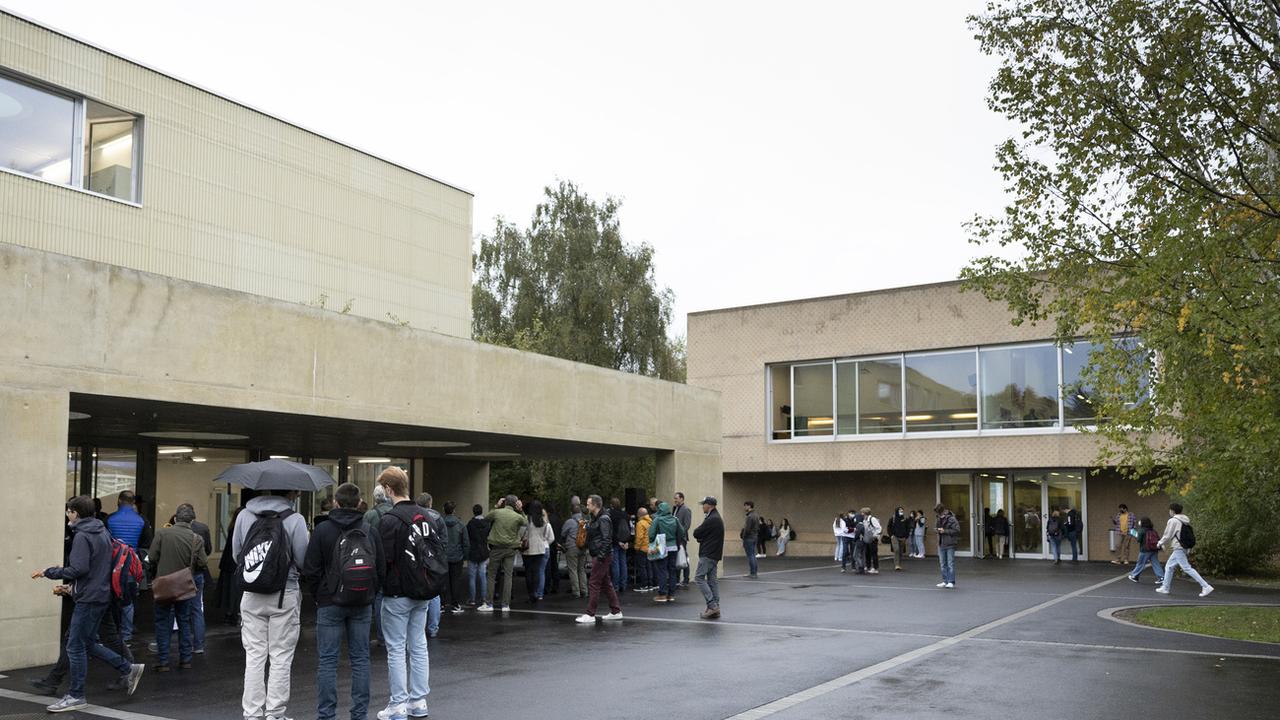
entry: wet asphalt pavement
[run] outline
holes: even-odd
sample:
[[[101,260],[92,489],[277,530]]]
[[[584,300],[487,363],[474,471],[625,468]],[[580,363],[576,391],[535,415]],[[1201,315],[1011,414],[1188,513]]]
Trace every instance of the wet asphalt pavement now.
[[[849,576],[821,558],[762,559],[759,580],[741,578],[743,560],[729,560],[722,586],[723,619],[707,623],[696,619],[704,604],[695,586],[679,594],[677,603],[655,605],[651,594],[625,593],[622,622],[582,626],[572,621],[586,603],[561,594],[532,607],[516,598],[514,612],[498,617],[473,613],[444,616],[439,637],[431,641],[431,717],[553,719],[570,717],[723,719],[764,706],[754,717],[831,718],[906,712],[915,717],[986,718],[1002,716],[1276,718],[1280,713],[1280,645],[1213,639],[1128,626],[1098,617],[1100,611],[1126,606],[1197,602],[1195,584],[1179,580],[1171,596],[1156,595],[1149,573],[1140,586],[1121,578],[1122,568],[1103,563],[1053,565],[1030,561],[958,560],[956,589],[939,590],[936,559],[913,560],[898,574],[888,567],[878,576]],[[100,662],[90,662],[89,702],[132,714],[109,714],[127,720],[148,716],[178,720],[239,717],[243,656],[236,629],[211,622],[206,655],[196,657],[194,670],[158,675],[149,671],[133,699],[102,690],[112,674]],[[306,619],[294,664],[290,717],[315,718],[315,636]],[[43,668],[10,672],[0,682],[0,720],[43,711],[24,679],[44,673]],[[1204,603],[1280,603],[1280,592],[1222,586]],[[385,653],[374,648],[371,714],[384,706],[387,695]],[[339,718],[346,714],[345,662],[340,668]],[[134,643],[148,659],[144,635]],[[102,714],[68,713],[66,717],[98,717]]]

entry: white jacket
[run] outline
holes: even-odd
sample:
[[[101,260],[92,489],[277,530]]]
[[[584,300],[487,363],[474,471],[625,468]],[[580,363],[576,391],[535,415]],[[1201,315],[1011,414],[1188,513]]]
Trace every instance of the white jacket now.
[[[521,552],[526,555],[541,555],[545,553],[549,545],[554,542],[554,532],[549,522],[545,522],[541,528],[537,527],[530,521],[522,530],[522,536],[528,539],[528,549]]]
[[[1189,518],[1184,514],[1177,514],[1169,518],[1163,535],[1158,544],[1158,548],[1168,545],[1175,550],[1182,547],[1178,539],[1183,523],[1191,524]]]

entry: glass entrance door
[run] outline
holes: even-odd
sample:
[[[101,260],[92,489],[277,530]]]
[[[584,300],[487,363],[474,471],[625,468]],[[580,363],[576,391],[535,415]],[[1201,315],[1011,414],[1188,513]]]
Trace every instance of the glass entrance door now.
[[[987,527],[1004,526],[995,519],[1003,512],[1010,532],[1004,551],[1005,557],[1044,559],[1053,558],[1053,547],[1044,535],[1046,518],[1055,510],[1075,509],[1083,519],[1086,515],[1086,496],[1083,471],[1079,469],[1054,469],[1015,472],[992,470],[969,472],[939,472],[938,477],[938,500],[956,515],[962,529],[957,548],[957,555],[986,557],[994,554],[996,540],[987,534]],[[1078,541],[1079,558],[1087,561],[1087,536],[1089,529],[1086,524]],[[1064,536],[1061,541],[1062,553],[1069,559],[1071,555],[1071,542]]]
[[[980,513],[975,513],[975,526],[974,531],[975,543],[974,557],[1008,556],[1008,544],[998,547],[999,540],[992,532],[1003,525],[999,519],[1008,520],[1010,515],[1008,475],[1002,473],[980,472],[975,475],[975,487],[978,504],[974,509],[981,508]]]
[[[1014,516],[1011,521],[1011,541],[1015,558],[1045,558],[1044,523],[1044,494],[1042,473],[1032,472],[1019,472],[1014,474],[1013,489],[1013,507]]]
[[[957,555],[971,555],[973,551],[972,535],[973,531],[972,504],[972,493],[973,473],[944,472],[939,474],[939,502],[952,511],[958,520],[961,533],[957,540]]]
[[[1051,513],[1055,509],[1059,510],[1065,520],[1066,513],[1070,510],[1076,511],[1081,518],[1085,518],[1083,473],[1075,470],[1059,470],[1046,473],[1045,480],[1046,511]],[[1076,541],[1080,560],[1087,560],[1087,538],[1088,528],[1087,523]],[[1071,555],[1071,539],[1064,534],[1061,540],[1061,553],[1069,559]]]

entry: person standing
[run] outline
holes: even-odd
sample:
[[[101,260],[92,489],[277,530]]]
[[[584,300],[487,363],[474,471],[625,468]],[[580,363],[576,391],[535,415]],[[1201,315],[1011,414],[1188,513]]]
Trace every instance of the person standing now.
[[[445,565],[446,573],[442,592],[427,600],[427,615],[426,634],[428,638],[435,638],[438,634],[442,613],[442,597],[448,592],[447,561]],[[430,516],[440,518],[443,524],[443,517],[434,508],[434,499],[431,493],[423,491],[415,500],[417,506],[431,511]],[[440,529],[441,546],[447,545],[447,533],[443,525]],[[442,546],[442,552],[447,552],[446,548]]]
[[[1065,505],[1066,511],[1062,518],[1062,528],[1063,534],[1070,544],[1072,555],[1071,562],[1078,562],[1080,550],[1080,543],[1083,531],[1082,519],[1077,509]]]
[[[687,552],[687,538],[692,529],[692,510],[687,506],[684,492],[675,492],[674,497],[673,513],[684,529],[686,537],[686,544],[682,546]],[[680,587],[688,587],[690,580],[690,563],[686,563],[684,567],[680,569],[681,579],[679,583]]]
[[[118,510],[107,517],[106,526],[112,537],[128,544],[145,561],[145,550],[149,548],[154,534],[151,526],[137,510],[137,497],[133,491],[126,490],[119,493],[117,500]],[[133,635],[135,606],[131,604],[123,608],[121,632],[125,643],[130,643]]]
[[[757,537],[757,547],[756,552],[757,558],[763,558],[767,556],[767,543],[771,536],[770,529],[770,524],[762,518],[759,527]]]
[[[489,554],[487,577],[487,601],[476,610],[485,613],[498,612],[510,608],[515,554],[521,549],[521,533],[528,520],[520,511],[522,504],[513,494],[499,500],[493,509],[484,516],[490,527],[488,538]],[[496,595],[500,576],[503,580],[500,600]]]
[[[45,709],[52,713],[73,711],[87,707],[85,688],[87,672],[87,658],[90,653],[117,669],[128,695],[133,695],[146,665],[132,663],[97,642],[99,627],[112,596],[111,582],[112,564],[111,541],[102,522],[95,517],[95,507],[91,498],[77,495],[66,504],[66,521],[75,530],[67,565],[50,567],[32,574],[33,580],[42,577],[55,580],[71,581],[70,590],[55,589],[55,595],[70,592],[74,603],[66,645],[71,681],[67,695]]]
[[[467,577],[469,604],[474,608],[485,602],[487,594],[487,571],[489,555],[488,540],[490,523],[485,519],[483,505],[475,504],[472,509],[473,517],[467,524],[466,529],[468,540],[467,565]]]
[[[334,494],[335,509],[330,510],[326,522],[317,525],[308,545],[301,580],[316,602],[318,720],[334,720],[337,712],[337,668],[342,641],[346,639],[351,679],[351,719],[362,720],[366,717],[370,698],[370,674],[369,651],[373,604],[385,578],[386,563],[380,534],[365,522],[363,513],[359,511],[360,489],[350,482],[339,485]]]
[[[1190,520],[1183,512],[1183,506],[1175,501],[1169,505],[1169,518],[1163,535],[1157,545],[1157,549],[1169,545],[1172,549],[1166,562],[1162,584],[1155,590],[1160,594],[1169,594],[1175,570],[1179,568],[1201,586],[1199,597],[1204,598],[1215,590],[1189,563],[1188,552],[1195,546],[1195,539]]]
[[[446,602],[451,613],[463,613],[461,605],[464,597],[463,579],[464,565],[469,549],[469,539],[466,525],[455,515],[456,505],[455,501],[447,501],[444,506],[445,513],[444,518],[447,534],[446,552],[449,568],[449,579],[446,587],[447,593]]]
[[[934,511],[937,516],[936,531],[938,535],[939,559],[942,577],[942,581],[936,585],[940,588],[955,588],[955,558],[960,528],[958,520],[952,512],[941,503],[935,506]]]
[[[183,504],[176,509],[174,524],[160,530],[155,536],[151,545],[152,579],[189,569],[193,578],[207,570],[207,557],[203,539],[192,530],[191,523],[195,515],[191,505]],[[170,672],[169,655],[171,641],[171,631],[176,617],[179,639],[179,669],[191,669],[195,640],[192,614],[195,598],[189,598],[166,604],[156,604],[154,614],[157,660],[156,672]]]
[[[717,499],[713,496],[705,496],[701,503],[705,518],[693,534],[699,545],[698,565],[695,574],[695,579],[704,597],[706,608],[700,615],[701,619],[707,620],[720,618],[720,602],[716,572],[717,566],[723,555],[725,528],[723,521],[717,509]]]
[[[755,580],[758,576],[758,571],[756,547],[760,530],[760,520],[755,511],[754,502],[749,500],[743,503],[743,508],[745,515],[743,528],[740,532],[744,553],[747,557],[749,571],[748,578]]]
[[[197,588],[197,593],[192,602],[192,623],[194,647],[193,654],[198,655],[204,654],[206,632],[205,605],[204,601],[205,589],[213,578],[207,567],[194,577]],[[175,519],[179,511],[188,510],[192,518],[190,525],[193,533],[202,539],[206,556],[213,548],[211,532],[209,526],[198,520],[193,506],[187,502],[178,507],[175,513]]]
[[[992,520],[992,537],[995,554],[996,559],[1003,559],[1009,546],[1010,524],[1003,508],[996,511],[996,513]]]
[[[650,542],[649,531],[653,523],[653,516],[649,515],[647,508],[641,506],[637,511],[637,520],[634,546],[636,553],[636,586],[632,591],[641,593],[653,590],[659,584],[655,581],[658,576],[657,566],[658,560],[649,557]]]
[[[1060,564],[1061,549],[1060,547],[1063,533],[1062,528],[1062,517],[1060,511],[1054,508],[1045,524],[1045,528],[1046,538],[1052,547],[1054,558],[1054,564]]]
[[[545,515],[552,538],[547,547],[547,558],[544,570],[543,591],[542,596],[559,594],[560,586],[559,566],[561,547],[556,537],[561,525],[560,517],[553,507],[549,506],[545,508]]]
[[[589,521],[587,529],[587,549],[592,559],[588,590],[589,597],[587,611],[576,618],[576,622],[586,624],[595,623],[600,593],[605,590],[611,612],[602,619],[614,621],[623,619],[618,595],[611,581],[610,575],[612,566],[611,555],[616,552],[617,544],[614,540],[610,513],[604,512],[602,498],[598,495],[590,495],[587,502]]]
[[[925,537],[927,526],[926,515],[922,509],[917,509],[915,512],[916,521],[914,531],[917,553],[917,558],[923,559],[926,555],[925,546]]]
[[[1133,531],[1137,529],[1134,513],[1130,512],[1126,504],[1122,503],[1118,505],[1118,511],[1113,517],[1113,531],[1119,534],[1117,541],[1116,558],[1112,560],[1110,564],[1123,565],[1129,564],[1130,549],[1134,536]]]
[[[545,581],[545,565],[548,553],[548,546],[555,541],[554,533],[538,500],[532,500],[527,507],[527,523],[522,530],[522,543],[525,547],[522,559],[529,603],[534,604],[543,600],[543,585]]]
[[[631,530],[628,516],[623,510],[619,499],[615,497],[610,499],[610,507],[608,511],[614,545],[612,549],[610,570],[612,582],[616,591],[620,593],[625,592],[628,578],[627,556],[631,542]]]
[[[906,515],[903,506],[898,506],[889,521],[888,530],[894,558],[895,571],[902,571],[902,557],[906,552],[906,545],[913,529],[912,522]]]
[[[237,579],[243,585],[250,577],[255,581],[279,580],[282,590],[263,592],[245,588],[241,601],[241,637],[246,656],[242,706],[244,718],[285,719],[291,688],[291,667],[299,635],[300,597],[299,579],[309,539],[305,520],[291,508],[298,495],[296,491],[274,490],[249,500],[237,520],[231,551],[237,559]],[[255,542],[250,545],[252,530],[261,523],[273,533],[270,544]],[[268,568],[280,567],[284,578],[263,578]],[[269,683],[265,674],[269,657],[271,668]],[[271,560],[277,557],[284,558],[278,566]]]
[[[1132,582],[1138,583],[1140,575],[1149,563],[1157,579],[1156,584],[1163,585],[1164,571],[1158,559],[1160,536],[1154,529],[1153,523],[1149,517],[1144,517],[1138,522],[1139,540],[1139,554],[1134,570],[1127,575]]]
[[[872,513],[870,507],[863,507],[862,512],[864,527],[865,561],[868,574],[879,574],[879,554],[880,536],[883,530],[881,523]]]
[[[566,563],[570,581],[571,594],[576,598],[585,598],[587,594],[588,582],[586,563],[588,555],[586,548],[578,548],[577,540],[580,523],[585,522],[580,504],[575,502],[571,506],[571,515],[564,523],[560,532],[560,541],[565,553]]]
[[[376,533],[380,525],[381,518],[392,509],[392,504],[388,499],[382,486],[375,484],[373,490],[374,505],[364,512],[364,523]],[[372,643],[384,643],[381,625],[382,605],[382,597],[381,586],[379,586],[375,599],[372,611]]]
[[[681,538],[687,539],[683,528],[671,512],[670,504],[659,502],[657,517],[647,529],[648,542],[655,545],[655,556],[654,565],[657,572],[658,593],[654,598],[654,602],[675,602],[675,588],[678,578],[678,552]],[[658,542],[658,535],[664,536],[662,542]]]

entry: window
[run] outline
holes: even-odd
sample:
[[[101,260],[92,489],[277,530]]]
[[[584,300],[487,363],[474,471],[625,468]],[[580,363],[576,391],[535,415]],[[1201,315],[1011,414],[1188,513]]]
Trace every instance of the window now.
[[[902,364],[899,358],[877,360],[866,360],[857,362],[858,372],[858,433],[863,434],[902,433]]]
[[[905,359],[906,405],[905,424],[908,432],[967,430],[977,429],[976,375],[975,354],[972,350],[924,355],[907,355]]]
[[[980,350],[980,369],[983,399],[982,410],[982,428],[987,429],[1051,427],[1058,427],[1057,369],[1057,349],[1051,345],[987,349]]]
[[[1095,423],[1098,412],[1095,403],[1095,389],[1084,381],[1083,374],[1089,363],[1089,358],[1095,347],[1092,343],[1081,342],[1062,347],[1062,369],[1063,415],[1065,424],[1069,426]]]
[[[769,376],[770,408],[770,418],[773,440],[791,440],[791,384],[790,377],[791,369],[789,365],[777,365],[770,368]]]
[[[812,365],[797,365],[792,367],[792,412],[794,437],[831,436],[834,432],[833,389],[833,367],[831,362]]]
[[[137,116],[98,102],[52,91],[0,74],[0,167],[59,184],[80,188],[126,201],[137,202],[138,134],[140,120]]]

